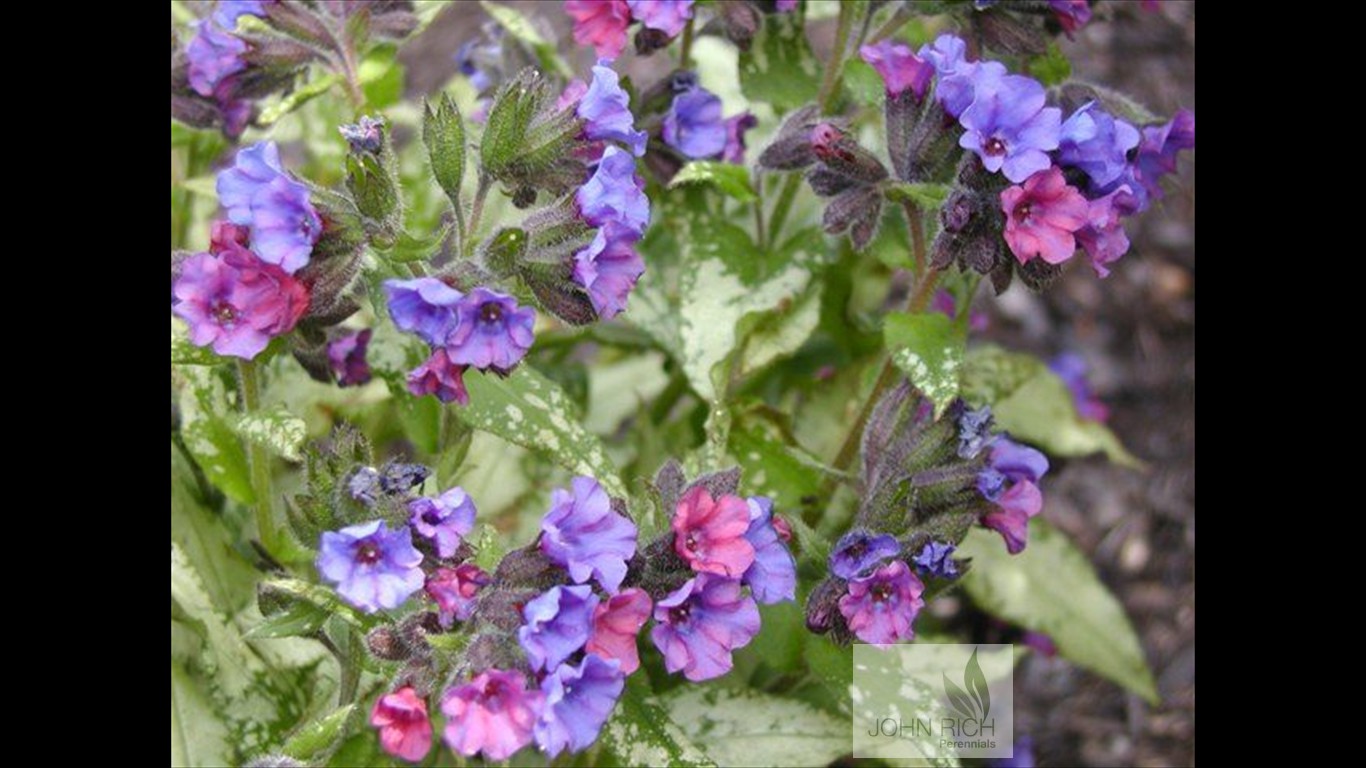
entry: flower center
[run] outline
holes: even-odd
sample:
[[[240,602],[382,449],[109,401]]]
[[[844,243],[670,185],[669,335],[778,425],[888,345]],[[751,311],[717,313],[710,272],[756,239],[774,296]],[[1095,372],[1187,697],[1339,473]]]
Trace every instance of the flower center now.
[[[479,307],[479,317],[482,322],[488,324],[494,324],[500,322],[503,317],[503,310],[501,305],[496,302],[486,302]]]
[[[681,605],[670,609],[669,612],[670,623],[675,625],[688,623],[690,617],[691,609],[690,604],[685,602]]]
[[[437,510],[429,510],[422,515],[423,522],[431,526],[436,526],[443,520]]]
[[[1032,213],[1032,204],[1028,202],[1024,202],[1015,207],[1014,214],[1017,221],[1022,222],[1028,221]]]
[[[234,325],[237,319],[238,314],[236,308],[225,301],[218,301],[211,306],[210,312],[219,325],[226,327],[230,327]]]
[[[893,597],[894,591],[890,585],[886,584],[877,584],[870,590],[870,594],[874,602],[881,603],[886,602]]]
[[[483,693],[485,700],[496,707],[499,699],[502,693],[502,686],[499,681],[491,680],[486,683]]]
[[[685,541],[685,545],[689,551],[696,552],[699,548],[699,543],[696,537],[695,533],[689,533]]]
[[[1005,142],[998,137],[992,137],[983,145],[983,151],[989,156],[1000,156],[1006,154],[1007,148]]]
[[[356,556],[357,562],[368,565],[373,564],[379,561],[381,557],[381,553],[378,546],[372,542],[364,542],[357,547]]]

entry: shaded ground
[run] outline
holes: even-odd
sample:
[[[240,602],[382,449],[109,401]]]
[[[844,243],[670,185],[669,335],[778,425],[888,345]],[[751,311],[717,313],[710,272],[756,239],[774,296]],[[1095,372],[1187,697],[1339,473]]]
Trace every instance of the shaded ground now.
[[[1112,412],[1110,424],[1127,445],[1152,467],[1146,475],[1117,468],[1098,460],[1070,462],[1047,481],[1047,514],[1088,553],[1104,581],[1119,594],[1138,629],[1164,701],[1156,709],[1064,661],[1033,658],[1025,662],[1017,695],[1021,717],[1016,729],[1033,735],[1039,765],[1193,765],[1195,688],[1194,251],[1195,190],[1193,162],[1187,161],[1165,202],[1129,227],[1135,248],[1106,281],[1097,281],[1087,269],[1077,269],[1044,298],[1014,292],[998,305],[992,333],[1011,345],[1048,355],[1067,350],[1080,351],[1093,367],[1093,381]],[[1181,107],[1195,108],[1195,3],[1168,1],[1159,12],[1143,12],[1135,2],[1103,3],[1096,22],[1066,46],[1080,77],[1127,91],[1164,116]],[[405,50],[410,92],[421,94],[437,87],[454,72],[453,52],[485,18],[476,3],[461,3]],[[559,3],[513,3],[551,16]]]

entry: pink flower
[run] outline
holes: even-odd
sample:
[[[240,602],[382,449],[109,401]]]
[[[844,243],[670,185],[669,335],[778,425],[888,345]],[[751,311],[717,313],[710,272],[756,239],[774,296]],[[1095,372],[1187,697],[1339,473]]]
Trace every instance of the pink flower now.
[[[996,501],[997,508],[981,517],[982,525],[999,533],[1002,537],[1010,554],[1017,554],[1025,548],[1028,536],[1028,520],[1041,512],[1043,501],[1042,493],[1036,484],[1027,480],[1022,480],[1014,484],[1001,495]]]
[[[1111,274],[1108,265],[1120,259],[1129,249],[1130,243],[1122,223],[1122,216],[1126,210],[1130,210],[1135,199],[1129,186],[1125,185],[1100,198],[1090,201],[1086,226],[1076,233],[1076,239],[1090,258],[1092,266],[1099,277],[1103,278]]]
[[[903,43],[885,39],[881,43],[865,45],[860,48],[860,57],[882,76],[888,94],[896,96],[909,89],[913,92],[917,101],[922,99],[936,70],[931,62],[919,56]]]
[[[468,404],[469,398],[462,378],[467,366],[452,363],[444,347],[438,348],[418,367],[409,372],[407,379],[407,388],[413,396],[434,395],[443,403],[458,402],[463,405]]]
[[[675,551],[697,571],[739,579],[754,561],[755,553],[753,546],[745,537],[749,524],[749,510],[745,499],[726,494],[716,501],[703,486],[695,486],[684,495],[678,504],[672,523]]]
[[[859,639],[872,644],[891,644],[914,639],[912,625],[924,602],[921,596],[925,588],[919,578],[912,573],[905,562],[897,560],[881,568],[868,577],[854,580],[849,583],[849,592],[839,600],[839,608],[848,623],[849,628]]]
[[[650,598],[644,590],[637,588],[629,588],[597,606],[594,615],[592,632],[584,652],[620,662],[621,673],[631,675],[640,665],[636,637],[649,618],[652,606]]]
[[[443,741],[454,751],[467,757],[472,757],[482,751],[487,760],[503,761],[531,742],[533,730],[544,701],[544,694],[538,689],[527,690],[525,676],[517,672],[488,669],[466,684],[447,690],[440,707],[447,718]]]
[[[473,611],[479,590],[490,582],[489,575],[473,563],[464,563],[455,568],[437,568],[427,579],[425,586],[426,594],[438,605],[439,619],[442,626],[448,628],[456,621],[466,621]]]
[[[383,695],[376,702],[372,711],[370,721],[372,725],[380,729],[379,738],[382,748],[389,754],[410,762],[419,762],[429,753],[432,742],[433,730],[428,715],[426,702],[418,696],[412,687],[406,686],[394,692]]]
[[[1005,238],[1011,250],[1022,264],[1038,256],[1050,264],[1060,264],[1071,258],[1076,249],[1075,233],[1087,223],[1089,204],[1080,192],[1067,184],[1061,171],[1056,166],[1029,176],[1022,185],[1011,186],[1001,192],[1002,208],[1006,216]]]
[[[564,11],[574,20],[573,38],[580,45],[593,45],[599,58],[614,59],[620,55],[627,42],[627,28],[632,20],[630,10],[625,0],[565,0]]]
[[[172,287],[172,311],[188,323],[190,341],[197,346],[211,346],[217,354],[251,360],[266,348],[272,338],[291,331],[309,306],[310,296],[304,285],[277,266],[263,261],[254,253],[229,240],[221,243],[223,249],[219,254],[200,253],[185,260]]]

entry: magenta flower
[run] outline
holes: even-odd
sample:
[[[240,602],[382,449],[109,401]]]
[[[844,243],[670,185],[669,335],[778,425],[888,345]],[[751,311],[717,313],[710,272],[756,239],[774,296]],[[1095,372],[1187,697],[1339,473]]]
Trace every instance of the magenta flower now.
[[[996,499],[997,508],[982,516],[981,521],[983,526],[999,533],[1002,537],[1010,554],[1017,554],[1026,547],[1028,538],[1028,521],[1042,510],[1043,498],[1038,487],[1031,482],[1023,481],[1012,485]]]
[[[1169,122],[1163,125],[1142,128],[1142,138],[1133,168],[1134,176],[1147,195],[1141,202],[1146,206],[1147,199],[1160,199],[1163,195],[1159,182],[1164,175],[1177,173],[1177,155],[1182,150],[1195,149],[1195,117],[1193,112],[1184,109],[1178,111]]]
[[[172,286],[172,312],[188,322],[190,342],[198,346],[211,346],[217,354],[251,360],[266,348],[272,338],[290,332],[309,306],[310,296],[302,284],[278,267],[259,260],[253,253],[234,244],[229,244],[220,255],[201,253],[190,257],[181,264],[179,274]]]
[[[983,515],[980,521],[984,526],[1000,533],[1010,553],[1016,554],[1024,549],[1027,543],[1028,521],[1042,510],[1043,498],[1037,484],[1050,467],[1047,459],[1041,452],[1000,435],[993,445],[987,467],[980,472],[977,479],[978,491],[996,505],[995,509]]]
[[[545,697],[541,716],[533,729],[537,744],[552,759],[565,750],[573,753],[582,751],[592,745],[611,714],[624,688],[625,676],[618,663],[590,654],[585,656],[577,668],[564,663],[542,681],[541,690]]]
[[[1023,264],[1037,257],[1050,264],[1060,264],[1071,258],[1076,249],[1075,233],[1086,224],[1090,205],[1081,193],[1067,184],[1060,169],[1053,167],[1032,176],[1021,186],[1011,186],[1001,192],[1002,208],[1006,216],[1005,239],[1018,261]]]
[[[895,537],[888,534],[877,535],[861,529],[855,529],[850,531],[840,538],[829,555],[828,564],[831,573],[837,577],[848,580],[860,578],[880,567],[888,560],[899,555],[901,548]]]
[[[443,346],[457,323],[455,308],[463,297],[462,293],[435,278],[425,277],[408,280],[386,280],[383,285],[387,298],[388,312],[399,330],[417,335],[433,347]]]
[[[1089,176],[1094,188],[1104,187],[1120,177],[1126,171],[1128,153],[1139,145],[1140,132],[1127,122],[1115,118],[1092,102],[1088,102],[1071,115],[1061,126],[1058,159],[1060,165],[1079,168]]]
[[[630,154],[613,145],[608,145],[605,150],[594,174],[575,194],[576,203],[583,218],[590,226],[601,227],[609,221],[615,221],[638,234],[643,233],[649,221],[650,212],[648,200],[644,193],[644,181],[635,172],[635,161]]]
[[[630,9],[624,0],[565,0],[564,12],[574,20],[573,35],[576,44],[593,46],[599,58],[614,59],[620,55],[627,42],[627,29],[632,20]]]
[[[680,35],[693,15],[694,0],[626,0],[633,18],[641,22],[645,27],[663,32],[670,38]]]
[[[1049,367],[1068,387],[1079,415],[1084,419],[1103,423],[1108,419],[1109,409],[1094,393],[1087,376],[1089,367],[1084,357],[1078,354],[1069,352],[1058,355],[1049,362]]]
[[[364,329],[357,332],[345,332],[330,341],[327,346],[327,354],[330,366],[339,386],[344,387],[360,386],[369,382],[372,374],[366,358],[368,344],[372,336],[371,329]]]
[[[1110,274],[1109,265],[1118,260],[1128,252],[1130,243],[1121,218],[1136,205],[1136,199],[1126,184],[1106,195],[1089,201],[1086,225],[1074,234],[1078,243],[1090,258],[1092,267],[1099,277],[1104,278]]]
[[[565,586],[556,585],[527,603],[523,610],[524,623],[518,630],[518,640],[533,671],[553,670],[586,644],[592,631],[594,613],[599,604],[599,597],[593,593],[591,585]]]
[[[396,609],[423,586],[422,555],[412,545],[408,526],[390,532],[383,519],[344,528],[337,532],[324,532],[321,537],[316,566],[323,579],[336,585],[337,593],[350,604],[368,613]]]
[[[674,550],[696,571],[738,579],[749,569],[755,558],[755,547],[744,537],[750,526],[750,513],[746,500],[728,494],[714,500],[705,487],[698,485],[688,490],[679,501],[671,525],[674,535]]]
[[[595,232],[594,241],[574,255],[573,280],[585,288],[600,319],[608,320],[625,311],[629,295],[645,268],[644,262],[634,247],[640,236],[634,231],[614,221],[610,221]]]
[[[733,666],[732,651],[748,644],[759,631],[760,617],[754,599],[744,595],[740,582],[702,572],[656,604],[654,615],[656,622],[650,638],[664,656],[667,671],[673,674],[681,670],[687,679],[696,682],[716,678],[728,672]]]
[[[864,45],[860,49],[860,57],[875,69],[883,79],[888,95],[897,96],[909,89],[913,92],[917,101],[923,98],[936,71],[934,64],[913,52],[908,45],[888,39],[875,44]]]
[[[616,592],[627,572],[626,562],[636,554],[637,528],[628,518],[613,511],[609,496],[594,479],[587,477],[574,477],[571,491],[556,489],[552,492],[551,507],[541,522],[540,549],[550,561],[566,569],[574,582],[583,583],[594,577],[608,594]]]
[[[794,600],[797,577],[795,560],[785,545],[773,523],[773,501],[763,496],[749,498],[746,503],[749,511],[750,523],[745,537],[755,550],[755,559],[744,575],[742,581],[751,588],[752,595],[758,603],[767,604]]]
[[[1077,30],[1091,20],[1092,12],[1088,0],[1048,0],[1055,17],[1068,37],[1072,38]]]
[[[757,126],[759,120],[751,113],[747,111],[725,119],[726,137],[726,145],[721,157],[724,162],[736,164],[744,164],[746,151],[745,133]]]
[[[914,638],[913,623],[924,602],[921,598],[925,585],[913,574],[905,562],[898,560],[880,568],[870,576],[849,582],[849,593],[839,599],[840,610],[853,634],[866,643],[882,645],[908,641]]]
[[[418,534],[434,542],[440,558],[452,558],[463,540],[473,529],[477,510],[472,500],[462,488],[456,486],[437,497],[421,497],[408,502],[411,524]]]
[[[1006,178],[1015,183],[1023,182],[1032,175],[1050,168],[1052,162],[1048,153],[1058,148],[1061,117],[1061,109],[1045,106],[1046,92],[1043,86],[1033,79],[1017,75],[1007,75],[1002,77],[975,77],[973,102],[962,113],[959,120],[966,133],[959,140],[960,146],[977,154],[986,169],[992,172],[1003,171]]]
[[[629,95],[620,86],[618,74],[610,68],[610,62],[603,60],[592,68],[593,78],[577,104],[576,114],[585,121],[584,136],[591,140],[608,140],[617,141],[629,147],[636,158],[644,154],[648,137],[644,131],[637,131],[634,127],[634,118],[629,108]],[[573,88],[572,83],[565,93],[569,94]]]
[[[775,7],[775,11],[782,13],[793,11],[798,7],[800,0],[776,0]]]
[[[448,629],[457,621],[467,621],[475,609],[478,592],[491,581],[490,576],[476,565],[468,562],[453,568],[438,568],[428,577],[424,588],[427,594],[437,605],[440,624]]]
[[[445,341],[447,350],[452,362],[483,370],[510,371],[526,354],[534,340],[535,310],[520,306],[513,297],[483,288],[475,288],[458,302],[454,310],[458,320]]]
[[[212,21],[198,22],[195,34],[186,47],[185,51],[188,62],[188,80],[191,88],[202,96],[213,97],[219,84],[230,76],[243,71],[247,66],[242,57],[248,50],[247,43]]]
[[[441,403],[458,402],[463,405],[468,404],[469,398],[462,378],[467,367],[451,362],[445,349],[439,347],[418,367],[408,373],[407,382],[408,391],[415,396],[435,395]]]
[[[663,141],[686,157],[696,159],[719,156],[725,151],[727,142],[727,129],[722,114],[722,102],[716,95],[698,86],[694,86],[676,94],[664,119],[662,133]]]
[[[216,220],[211,224],[209,252],[215,255],[219,255],[235,247],[248,248],[250,231],[247,227],[234,224],[224,220]]]
[[[418,696],[412,686],[404,686],[396,691],[382,695],[376,701],[371,714],[370,723],[379,729],[379,742],[386,753],[409,762],[419,762],[427,755],[431,748],[433,732],[425,700]]]
[[[219,173],[216,182],[217,194],[230,222],[251,228],[251,248],[264,261],[278,265],[292,275],[307,264],[314,245],[322,234],[323,222],[311,202],[308,187],[286,174],[280,163],[277,146],[272,142],[263,142],[239,150],[234,161],[234,166]]]
[[[493,761],[505,760],[531,742],[533,729],[542,709],[545,696],[538,690],[527,690],[525,677],[518,672],[489,669],[473,678],[470,682],[447,690],[440,707],[448,720],[443,735],[446,744],[454,751],[466,757],[472,757],[482,751],[486,759]]]
[[[629,588],[599,604],[594,613],[592,633],[585,647],[585,652],[618,662],[622,673],[629,676],[640,667],[637,643],[637,636],[650,616],[652,605],[649,595],[641,588]]]

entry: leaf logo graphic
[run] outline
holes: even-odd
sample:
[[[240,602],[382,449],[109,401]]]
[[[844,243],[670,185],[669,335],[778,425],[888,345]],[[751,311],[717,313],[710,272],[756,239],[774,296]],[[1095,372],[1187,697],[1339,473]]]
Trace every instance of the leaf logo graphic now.
[[[960,687],[947,677],[947,673],[942,673],[945,693],[955,711],[965,719],[985,720],[990,710],[990,694],[986,679],[977,658],[977,650],[975,649],[965,669],[964,676],[964,687]]]

